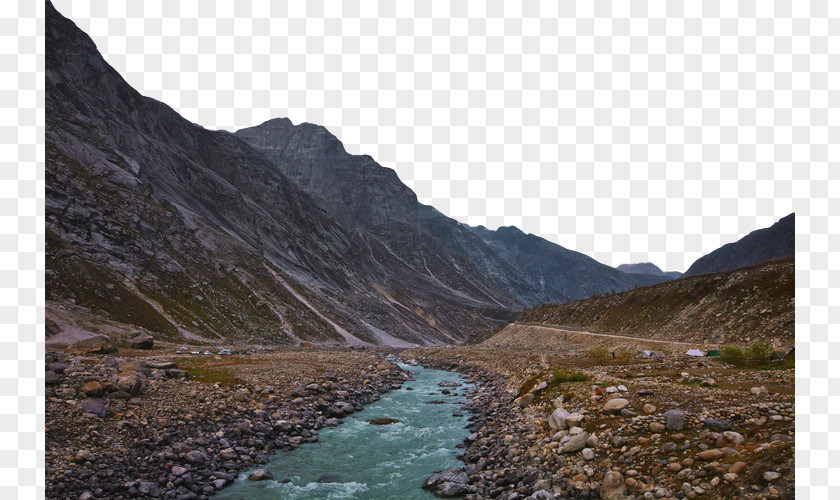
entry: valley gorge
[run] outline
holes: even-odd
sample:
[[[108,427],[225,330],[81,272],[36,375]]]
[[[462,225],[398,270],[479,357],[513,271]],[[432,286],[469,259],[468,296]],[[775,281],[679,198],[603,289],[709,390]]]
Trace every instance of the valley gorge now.
[[[785,499],[794,497],[794,214],[706,255],[682,275],[647,263],[612,267],[515,227],[470,227],[421,202],[393,171],[366,155],[352,155],[325,127],[279,117],[233,133],[209,130],[186,120],[165,104],[139,94],[104,60],[89,36],[46,2],[46,305],[45,309],[46,497],[51,499],[368,498],[566,499]]]

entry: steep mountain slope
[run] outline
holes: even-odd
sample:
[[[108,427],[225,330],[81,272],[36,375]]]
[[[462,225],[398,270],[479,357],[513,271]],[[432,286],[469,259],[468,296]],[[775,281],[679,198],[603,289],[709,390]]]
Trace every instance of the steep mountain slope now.
[[[794,295],[795,289],[794,258],[787,258],[733,271],[687,277],[606,297],[599,297],[565,304],[536,307],[526,310],[516,323],[553,325],[599,333],[616,334],[659,340],[741,344],[759,340],[772,342],[779,346],[792,347],[794,340]]]
[[[676,279],[682,276],[682,273],[674,271],[667,272],[662,270],[654,264],[649,262],[644,263],[626,264],[621,264],[615,268],[627,274],[642,274],[667,277],[671,279]]]
[[[725,245],[695,261],[686,272],[686,276],[691,275],[732,270],[749,266],[762,262],[793,256],[795,252],[795,214],[791,213],[779,220],[770,227],[757,230],[752,232],[735,242]]]
[[[415,193],[401,182],[395,172],[376,163],[370,156],[348,154],[338,139],[323,127],[307,123],[296,126],[283,117],[237,131],[237,136],[262,153],[286,176],[314,198],[324,210],[348,229],[360,235],[359,242],[363,244],[375,240],[404,264],[420,274],[430,276],[456,291],[511,308],[519,308],[532,297],[518,272],[496,256],[457,222],[444,216],[432,208],[418,203]]]
[[[466,226],[417,201],[416,195],[400,181],[395,172],[378,164],[368,156],[354,156],[346,152],[340,141],[323,127],[306,123],[295,126],[287,119],[274,119],[257,126],[236,131],[236,135],[261,152],[289,178],[318,201],[321,207],[346,227],[362,231],[385,246],[407,265],[421,273],[428,271],[448,286],[472,296],[476,295],[510,306],[510,296],[519,302],[531,305],[548,302],[562,302],[658,282],[664,279],[642,275],[626,275],[577,252],[565,249],[538,237],[521,233],[517,235],[505,228],[496,231]]]
[[[491,293],[469,295],[449,288],[430,274],[419,274],[361,232],[349,233],[262,156],[230,133],[209,131],[185,120],[166,105],[138,94],[102,59],[90,38],[46,3],[47,298],[49,319],[66,331],[78,327],[77,317],[123,323],[127,330],[144,329],[175,339],[237,339],[276,343],[303,340],[356,343],[448,343],[464,339],[472,329],[492,327],[509,318],[519,302],[504,294],[491,298]]]

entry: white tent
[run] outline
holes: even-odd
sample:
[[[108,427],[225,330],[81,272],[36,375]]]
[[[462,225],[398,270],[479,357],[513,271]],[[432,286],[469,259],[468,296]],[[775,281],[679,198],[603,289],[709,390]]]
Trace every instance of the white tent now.
[[[687,357],[688,356],[697,357],[704,357],[704,356],[703,352],[697,349],[691,349],[686,352]]]

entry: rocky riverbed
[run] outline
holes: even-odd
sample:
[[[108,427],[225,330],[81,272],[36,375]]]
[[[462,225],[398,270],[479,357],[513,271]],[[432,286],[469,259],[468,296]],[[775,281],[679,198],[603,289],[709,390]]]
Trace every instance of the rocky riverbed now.
[[[439,496],[464,496],[469,499],[576,498],[634,499],[665,498],[793,498],[793,370],[737,370],[718,362],[690,360],[598,365],[576,357],[539,351],[514,351],[471,346],[397,351],[317,348],[281,349],[240,356],[179,356],[159,351],[124,351],[108,354],[71,353],[59,350],[47,353],[47,498],[208,498],[232,482],[241,471],[259,469],[274,451],[317,441],[319,428],[340,424],[340,419],[401,385],[408,375],[391,362],[395,355],[431,368],[458,371],[474,383],[462,412],[470,411],[470,433],[461,456],[465,466],[430,477],[425,486]],[[552,374],[555,368],[586,376],[584,381],[559,380]]]
[[[734,374],[723,364],[672,361],[651,366],[592,366],[580,369],[580,359],[548,358],[542,353],[519,353],[471,348],[419,349],[406,353],[425,366],[459,371],[471,377],[477,386],[467,406],[474,414],[464,456],[466,498],[534,499],[573,498],[635,499],[672,498],[793,498],[793,456],[794,417],[793,396],[749,385],[754,379],[747,373]],[[580,382],[553,382],[549,366],[562,366],[564,362],[590,377]],[[792,369],[755,373],[758,380],[771,380],[780,387],[793,386]],[[717,388],[714,377],[740,379],[746,387],[736,390]]]
[[[271,452],[318,440],[318,428],[339,424],[339,419],[356,411],[402,383],[409,376],[394,365],[370,353],[341,349],[279,350],[246,357],[197,356],[186,358],[155,353],[130,353],[102,355],[55,352],[47,353],[46,422],[46,497],[55,499],[124,498],[150,498],[202,499],[227,486],[240,472],[267,462]]]

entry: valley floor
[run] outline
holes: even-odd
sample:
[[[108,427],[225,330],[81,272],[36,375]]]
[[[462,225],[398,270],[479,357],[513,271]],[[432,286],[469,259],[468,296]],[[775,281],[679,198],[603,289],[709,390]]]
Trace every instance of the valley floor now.
[[[406,376],[390,361],[395,355],[430,367],[457,370],[477,383],[467,406],[473,415],[463,457],[468,475],[467,498],[793,498],[794,375],[792,369],[737,369],[709,359],[633,360],[624,365],[597,365],[573,349],[503,345],[462,346],[418,349],[280,348],[230,356],[174,354],[174,347],[122,351],[109,355],[73,354],[57,347],[47,351],[48,383],[46,390],[47,434],[46,442],[47,498],[207,498],[231,482],[238,473],[266,462],[273,451],[318,440],[317,430],[377,399],[379,394],[399,386]],[[682,413],[684,428],[677,426],[663,414],[672,409]]]
[[[794,372],[785,365],[766,370],[733,368],[717,360],[674,357],[669,360],[633,360],[626,364],[597,364],[580,354],[570,353],[568,347],[557,349],[478,345],[404,351],[403,357],[414,356],[421,364],[497,375],[500,381],[493,399],[475,406],[484,422],[464,457],[477,497],[524,498],[543,490],[535,498],[671,498],[794,498]],[[586,381],[566,381],[578,377]],[[675,410],[666,418],[665,412]]]

